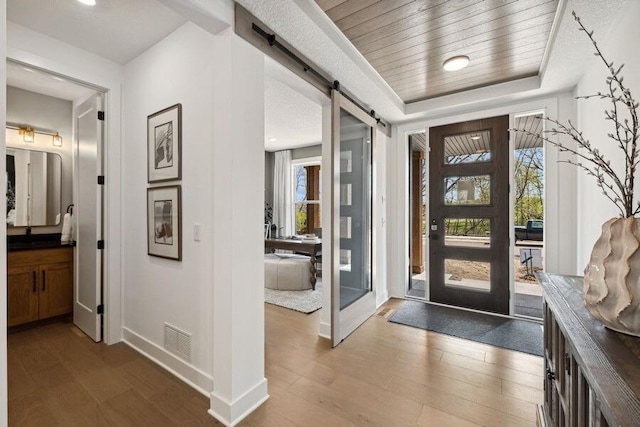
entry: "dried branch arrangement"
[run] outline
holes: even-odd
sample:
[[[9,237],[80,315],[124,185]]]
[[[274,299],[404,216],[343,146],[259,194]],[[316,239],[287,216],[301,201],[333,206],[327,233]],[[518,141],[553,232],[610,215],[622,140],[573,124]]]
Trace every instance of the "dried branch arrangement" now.
[[[534,134],[526,130],[512,129],[538,138],[559,148],[560,152],[572,152],[578,159],[562,161],[574,165],[583,170],[595,179],[598,186],[606,197],[613,202],[619,210],[622,217],[632,217],[640,213],[640,201],[634,204],[634,183],[636,170],[640,161],[640,154],[638,150],[639,129],[638,114],[638,104],[633,97],[630,90],[624,85],[622,73],[623,65],[616,69],[613,63],[606,60],[593,37],[593,32],[586,29],[575,12],[571,13],[579,26],[579,30],[587,34],[595,49],[594,55],[599,57],[608,68],[609,74],[606,79],[607,91],[585,96],[580,96],[575,99],[588,99],[593,98],[609,100],[612,108],[605,110],[605,119],[611,122],[615,130],[607,135],[617,146],[623,152],[625,164],[625,171],[624,176],[618,174],[611,165],[609,160],[583,136],[582,132],[577,129],[571,121],[564,124],[554,119],[545,117],[544,120],[552,124],[552,128],[544,131],[543,135]],[[559,142],[549,139],[548,135],[567,135],[577,143],[578,149],[573,149]]]

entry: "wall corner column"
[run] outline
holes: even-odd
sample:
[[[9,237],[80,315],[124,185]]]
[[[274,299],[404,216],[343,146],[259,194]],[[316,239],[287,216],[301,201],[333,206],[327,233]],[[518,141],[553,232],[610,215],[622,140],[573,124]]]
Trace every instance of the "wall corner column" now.
[[[214,149],[212,194],[214,206],[213,235],[213,367],[214,386],[210,396],[210,414],[226,425],[234,426],[269,398],[264,371],[264,288],[263,252],[264,164],[264,61],[263,54],[236,36],[230,28],[216,35],[215,51],[217,68],[213,70],[215,81],[213,99]]]

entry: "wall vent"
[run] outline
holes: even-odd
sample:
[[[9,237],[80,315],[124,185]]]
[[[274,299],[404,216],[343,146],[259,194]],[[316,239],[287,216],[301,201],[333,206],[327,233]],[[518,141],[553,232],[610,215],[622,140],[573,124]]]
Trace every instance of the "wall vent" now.
[[[164,347],[175,355],[188,362],[191,362],[191,334],[181,330],[169,324],[165,323],[164,326]]]

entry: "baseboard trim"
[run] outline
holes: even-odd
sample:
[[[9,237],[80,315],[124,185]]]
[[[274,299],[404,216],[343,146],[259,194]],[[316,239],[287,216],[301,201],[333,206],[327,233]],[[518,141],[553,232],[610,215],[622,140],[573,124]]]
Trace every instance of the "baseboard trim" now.
[[[239,397],[235,401],[230,402],[220,396],[216,395],[215,391],[210,394],[211,406],[208,413],[226,426],[233,427],[239,423],[247,416],[265,402],[269,397],[267,386],[267,379],[263,378],[260,382]]]
[[[331,340],[331,327],[330,323],[320,322],[319,327],[319,331],[318,335],[323,338]]]
[[[163,348],[123,326],[123,340],[128,346],[165,369],[202,394],[208,397],[213,389],[213,378],[209,375],[190,364],[178,358],[174,355]]]

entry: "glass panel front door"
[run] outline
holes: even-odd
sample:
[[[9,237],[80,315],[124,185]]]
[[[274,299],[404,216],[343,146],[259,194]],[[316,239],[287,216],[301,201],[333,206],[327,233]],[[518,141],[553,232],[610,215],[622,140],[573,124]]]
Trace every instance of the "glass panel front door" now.
[[[429,268],[429,289],[431,301],[505,314],[509,314],[509,208],[508,193],[509,173],[508,116],[504,116],[438,127],[429,129],[429,141],[431,150],[429,158]]]

